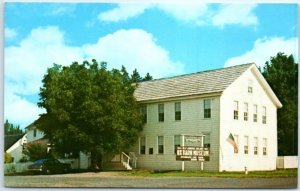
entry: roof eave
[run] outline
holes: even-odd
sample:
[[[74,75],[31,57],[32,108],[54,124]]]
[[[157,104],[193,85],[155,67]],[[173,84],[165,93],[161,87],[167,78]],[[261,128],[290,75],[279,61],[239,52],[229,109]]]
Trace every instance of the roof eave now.
[[[257,77],[261,83],[263,87],[263,88],[267,93],[270,97],[272,101],[275,105],[278,108],[282,108],[283,105],[282,104],[275,94],[266,80],[256,66],[257,65],[254,65],[250,67],[250,70],[255,74],[256,74]]]
[[[207,92],[207,93],[196,94],[180,96],[172,97],[161,98],[149,99],[141,100],[137,100],[138,103],[152,103],[165,102],[170,101],[183,100],[192,99],[201,98],[210,97],[219,96],[224,92],[220,90],[220,91]]]

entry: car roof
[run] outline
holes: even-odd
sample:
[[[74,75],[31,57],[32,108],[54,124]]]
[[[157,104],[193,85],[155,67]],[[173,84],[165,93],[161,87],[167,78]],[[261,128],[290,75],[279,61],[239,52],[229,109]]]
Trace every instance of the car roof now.
[[[50,159],[41,159],[36,161],[35,160],[34,164],[39,164],[44,162]]]

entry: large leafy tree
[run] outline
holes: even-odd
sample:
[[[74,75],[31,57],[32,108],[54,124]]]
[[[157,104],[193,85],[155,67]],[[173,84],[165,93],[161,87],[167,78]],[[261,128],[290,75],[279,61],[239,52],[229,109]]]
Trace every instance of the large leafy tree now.
[[[266,62],[264,67],[262,73],[279,99],[282,103],[283,107],[278,110],[278,150],[279,155],[297,155],[298,146],[298,119],[297,121],[298,113],[298,64],[294,60],[293,55],[288,56],[283,53],[278,53],[275,57],[271,57],[270,61]]]
[[[52,68],[49,68],[43,80],[43,85],[40,91],[40,99],[39,106],[45,108],[47,112],[34,123],[49,136],[50,140],[54,145],[56,151],[62,153],[79,153],[79,151],[90,152],[92,159],[92,166],[96,168],[97,166],[101,165],[102,156],[106,153],[117,153],[127,148],[137,140],[138,132],[142,130],[142,122],[137,103],[133,95],[136,86],[132,85],[129,75],[123,66],[121,71],[114,69],[110,71],[106,69],[106,63],[102,62],[100,67],[95,59],[90,63],[86,61],[81,64],[75,62],[69,66],[63,67],[55,64]]]

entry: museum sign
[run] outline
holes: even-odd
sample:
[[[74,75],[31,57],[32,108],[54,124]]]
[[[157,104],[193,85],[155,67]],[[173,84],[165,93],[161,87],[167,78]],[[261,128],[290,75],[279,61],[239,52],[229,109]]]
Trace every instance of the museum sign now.
[[[176,149],[176,160],[183,161],[209,161],[210,151],[209,147],[202,147],[184,146],[178,146]]]

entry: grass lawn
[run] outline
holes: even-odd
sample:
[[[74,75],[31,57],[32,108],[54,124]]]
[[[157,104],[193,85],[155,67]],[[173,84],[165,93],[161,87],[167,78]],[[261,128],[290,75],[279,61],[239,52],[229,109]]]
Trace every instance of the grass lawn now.
[[[214,177],[235,178],[265,178],[286,177],[297,177],[297,169],[283,169],[285,170],[265,171],[251,171],[246,175],[242,172],[219,172],[197,171],[183,171],[185,172],[179,171],[160,171],[141,170],[137,170],[121,172],[122,175],[127,176],[149,177]]]

